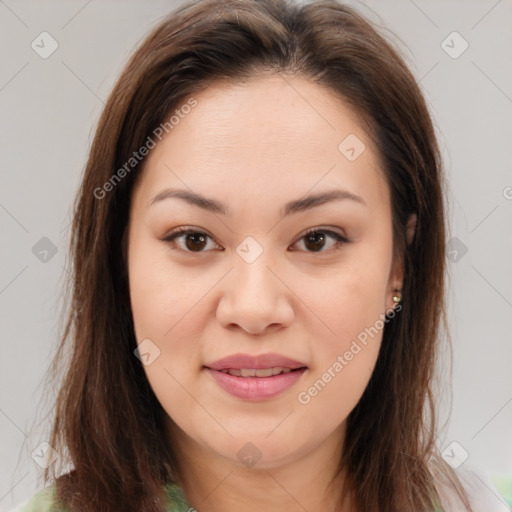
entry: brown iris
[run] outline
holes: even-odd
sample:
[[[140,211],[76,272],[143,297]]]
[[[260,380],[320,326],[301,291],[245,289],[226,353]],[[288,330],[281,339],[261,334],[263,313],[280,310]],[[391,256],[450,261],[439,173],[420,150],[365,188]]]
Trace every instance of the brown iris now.
[[[305,236],[305,245],[308,249],[312,248],[314,250],[312,251],[320,250],[322,249],[325,241],[325,235],[321,232],[314,232]],[[312,242],[312,245],[309,245],[309,242]]]
[[[185,236],[185,245],[189,250],[193,251],[197,250],[201,251],[207,243],[207,238],[204,234],[198,233],[190,233]]]

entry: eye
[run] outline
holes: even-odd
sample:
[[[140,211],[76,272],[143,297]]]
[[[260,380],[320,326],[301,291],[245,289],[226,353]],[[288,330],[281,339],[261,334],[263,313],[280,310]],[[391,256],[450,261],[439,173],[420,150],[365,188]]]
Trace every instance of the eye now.
[[[331,230],[319,228],[310,228],[299,240],[297,243],[303,242],[305,247],[313,249],[305,252],[327,252],[323,250],[327,239],[330,238],[335,241],[330,247],[339,247],[345,243],[349,243],[349,240],[343,236]]]
[[[190,227],[181,227],[172,232],[164,238],[162,240],[166,242],[172,242],[173,245],[178,245],[179,249],[185,252],[197,252],[195,253],[203,252],[204,247],[208,245],[207,243],[208,239],[213,240],[209,235],[204,232],[189,228]],[[182,239],[183,238],[184,244],[177,244],[176,240]],[[215,242],[213,246],[219,247]]]
[[[179,250],[191,253],[196,253],[205,252],[205,247],[208,248],[208,240],[212,240],[213,248],[220,248],[207,233],[188,227],[182,227],[175,230],[163,238],[163,241],[177,245]],[[310,228],[294,245],[303,242],[307,252],[326,252],[329,248],[325,250],[326,242],[329,238],[335,242],[330,247],[339,247],[344,244],[351,242],[347,238],[329,229],[315,228]],[[181,238],[183,243],[177,243]]]

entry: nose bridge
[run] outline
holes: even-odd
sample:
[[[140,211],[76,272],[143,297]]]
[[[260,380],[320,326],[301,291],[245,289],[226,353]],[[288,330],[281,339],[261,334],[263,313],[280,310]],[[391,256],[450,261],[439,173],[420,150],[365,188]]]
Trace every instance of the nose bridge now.
[[[233,268],[219,304],[217,314],[218,320],[226,326],[235,324],[252,333],[258,333],[271,324],[288,324],[293,318],[293,308],[288,295],[287,288],[275,274],[279,274],[274,256],[252,237],[247,237],[237,247],[233,262]]]
[[[233,276],[235,289],[245,291],[248,295],[257,294],[263,299],[266,294],[275,292],[275,287],[273,282],[276,278],[270,270],[273,265],[271,250],[267,249],[252,236],[247,236],[236,248],[237,257],[234,262],[235,267]]]

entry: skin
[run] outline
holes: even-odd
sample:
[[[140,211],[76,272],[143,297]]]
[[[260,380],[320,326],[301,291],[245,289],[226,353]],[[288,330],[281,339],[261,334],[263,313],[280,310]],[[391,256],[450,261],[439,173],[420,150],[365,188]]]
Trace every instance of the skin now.
[[[347,416],[358,403],[374,369],[383,332],[369,338],[367,344],[307,405],[298,402],[298,394],[309,389],[349,348],[358,335],[393,307],[393,292],[401,287],[403,268],[393,262],[390,194],[373,145],[353,112],[328,91],[302,78],[270,75],[239,86],[222,82],[194,96],[199,104],[149,153],[133,192],[129,224],[128,264],[131,302],[137,342],[148,339],[161,351],[158,357],[143,369],[166,414],[168,439],[178,453],[185,477],[184,488],[192,505],[200,511],[246,512],[257,509],[278,511],[333,510],[344,478],[340,475],[335,488],[327,488],[341,454]],[[273,351],[303,362],[309,368],[296,384],[276,398],[252,403],[232,396],[218,386],[202,366],[233,353],[261,354]],[[340,188],[362,197],[364,204],[347,199],[327,203],[310,210],[283,217],[280,212],[284,204],[309,194]],[[187,189],[225,203],[231,213],[230,217],[205,211],[176,197],[149,204],[164,188]],[[329,229],[347,237],[351,242],[339,245],[328,235],[318,253],[303,235],[311,227]],[[202,246],[185,235],[171,242],[161,240],[173,229],[182,226],[191,227],[210,236]],[[352,162],[337,147],[349,134],[355,134],[367,148]],[[264,251],[250,264],[235,251],[247,236],[253,237]],[[242,464],[236,453],[250,441],[263,456],[252,468]],[[355,510],[348,501],[345,510]]]

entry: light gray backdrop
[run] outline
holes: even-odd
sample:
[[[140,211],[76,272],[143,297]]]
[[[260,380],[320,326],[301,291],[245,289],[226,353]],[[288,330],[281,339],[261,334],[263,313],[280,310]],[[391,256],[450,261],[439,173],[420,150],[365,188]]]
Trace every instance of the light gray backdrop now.
[[[37,480],[48,434],[44,427],[32,428],[42,397],[41,383],[57,341],[61,286],[66,272],[71,204],[101,108],[117,76],[131,51],[157,20],[178,5],[179,1],[30,1],[0,0],[0,45],[1,165],[0,216],[2,239],[0,274],[1,339],[0,412],[0,510],[6,510],[29,496],[42,484]],[[451,276],[449,315],[455,350],[451,417],[449,413],[450,393],[446,389],[442,410],[444,420],[449,420],[445,437],[439,442],[454,466],[462,462],[496,472],[512,473],[512,96],[512,4],[511,0],[449,1],[416,0],[348,2],[394,33],[425,94],[434,118],[450,182],[450,213],[451,231],[448,254]]]

